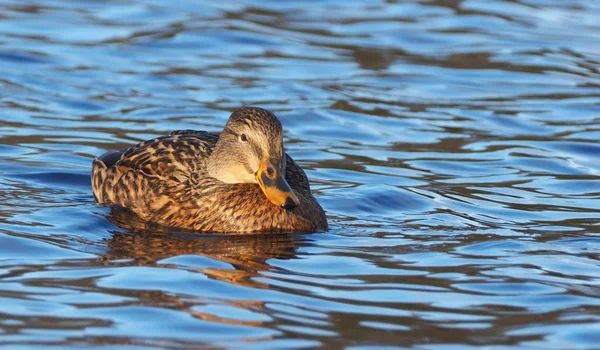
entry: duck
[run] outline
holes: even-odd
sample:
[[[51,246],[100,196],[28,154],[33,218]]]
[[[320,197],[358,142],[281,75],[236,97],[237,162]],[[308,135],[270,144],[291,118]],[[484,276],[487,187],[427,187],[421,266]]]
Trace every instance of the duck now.
[[[143,221],[177,229],[190,230],[201,233],[311,233],[328,229],[325,212],[312,194],[307,176],[300,166],[284,151],[282,123],[271,111],[257,107],[246,107],[233,111],[221,133],[193,130],[175,130],[166,135],[147,140],[128,148],[106,152],[93,160],[91,178],[94,201],[99,205],[124,208],[134,213]]]

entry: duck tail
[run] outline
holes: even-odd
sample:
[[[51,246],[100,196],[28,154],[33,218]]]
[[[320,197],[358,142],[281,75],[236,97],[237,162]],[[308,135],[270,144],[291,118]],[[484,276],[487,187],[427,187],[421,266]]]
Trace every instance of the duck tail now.
[[[108,168],[99,158],[95,158],[93,162],[92,169],[92,174],[91,179],[94,198],[96,203],[100,204],[104,203],[104,193],[103,189],[107,175]]]

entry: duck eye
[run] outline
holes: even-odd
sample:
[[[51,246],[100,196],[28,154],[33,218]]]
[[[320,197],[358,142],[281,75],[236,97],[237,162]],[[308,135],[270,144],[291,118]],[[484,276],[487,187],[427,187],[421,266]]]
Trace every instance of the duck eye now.
[[[241,133],[240,138],[242,142],[247,142],[248,140],[247,136],[245,135],[247,134],[242,134]]]

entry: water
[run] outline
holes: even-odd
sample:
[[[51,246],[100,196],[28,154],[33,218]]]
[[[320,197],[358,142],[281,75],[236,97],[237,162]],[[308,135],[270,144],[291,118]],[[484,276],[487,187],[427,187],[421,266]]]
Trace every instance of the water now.
[[[50,345],[60,348],[123,347],[144,349],[213,347],[254,348],[346,347],[356,349],[389,346],[424,349],[515,348],[597,348],[600,338],[600,175],[600,3],[593,1],[400,1],[396,2],[290,1],[199,2],[195,1],[13,1],[0,1],[0,344],[22,349]],[[244,104],[271,108],[283,122],[288,151],[306,170],[316,194],[327,213],[331,231],[311,235],[223,237],[167,234],[135,230],[135,225],[93,204],[89,177],[92,156],[177,129],[220,130],[232,110]]]

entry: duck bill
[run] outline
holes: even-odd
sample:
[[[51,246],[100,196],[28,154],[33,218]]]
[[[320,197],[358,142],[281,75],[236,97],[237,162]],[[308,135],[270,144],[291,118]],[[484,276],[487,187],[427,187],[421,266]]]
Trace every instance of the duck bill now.
[[[299,204],[299,200],[290,187],[284,177],[284,175],[276,164],[279,163],[275,160],[264,160],[256,174],[256,180],[269,201],[276,205],[286,209],[293,209]]]

